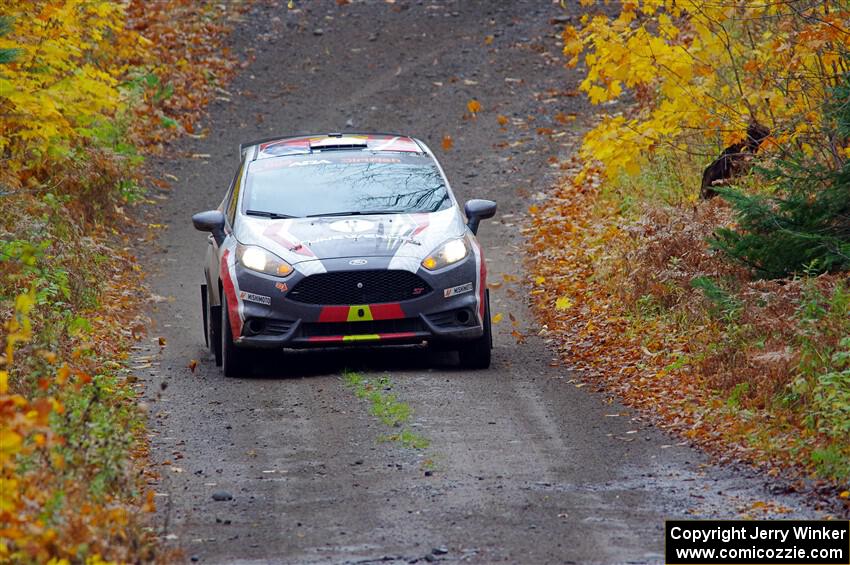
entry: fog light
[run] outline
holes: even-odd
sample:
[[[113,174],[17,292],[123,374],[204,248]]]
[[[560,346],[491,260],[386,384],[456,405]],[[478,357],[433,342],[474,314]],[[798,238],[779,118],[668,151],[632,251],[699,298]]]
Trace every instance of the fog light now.
[[[243,329],[243,334],[247,336],[252,336],[257,335],[263,333],[265,327],[265,323],[263,320],[255,319],[250,319],[245,322]]]

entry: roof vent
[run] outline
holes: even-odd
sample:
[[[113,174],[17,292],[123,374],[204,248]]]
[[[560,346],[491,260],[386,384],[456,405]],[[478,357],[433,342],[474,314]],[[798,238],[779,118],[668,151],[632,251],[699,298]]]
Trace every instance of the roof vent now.
[[[345,137],[341,134],[331,134],[325,139],[310,142],[310,149],[323,151],[328,150],[363,149],[368,149],[367,139],[363,137]]]

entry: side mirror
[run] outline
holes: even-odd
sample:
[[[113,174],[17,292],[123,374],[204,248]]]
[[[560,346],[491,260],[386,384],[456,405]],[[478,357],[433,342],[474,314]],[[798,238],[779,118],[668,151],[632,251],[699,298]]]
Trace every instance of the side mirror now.
[[[495,214],[497,209],[497,205],[494,201],[479,199],[474,199],[466,202],[464,209],[468,221],[467,225],[473,234],[477,234],[478,228],[481,220],[492,218]]]
[[[225,216],[221,211],[217,210],[208,211],[197,213],[192,216],[192,221],[195,228],[200,231],[209,232],[212,234],[217,244],[221,245],[225,237],[224,227],[225,225]]]

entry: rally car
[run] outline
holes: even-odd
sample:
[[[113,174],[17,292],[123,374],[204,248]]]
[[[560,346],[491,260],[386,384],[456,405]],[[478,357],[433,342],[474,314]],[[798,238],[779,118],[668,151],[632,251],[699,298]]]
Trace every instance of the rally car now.
[[[462,367],[485,368],[490,364],[492,343],[485,261],[476,234],[480,220],[494,216],[497,204],[487,200],[469,200],[461,211],[443,171],[430,149],[420,140],[397,134],[353,134],[331,133],[259,140],[240,145],[240,166],[219,208],[193,215],[194,227],[209,234],[201,297],[206,342],[226,376],[240,376],[249,370],[257,348],[274,349],[360,345],[425,343],[457,350]]]

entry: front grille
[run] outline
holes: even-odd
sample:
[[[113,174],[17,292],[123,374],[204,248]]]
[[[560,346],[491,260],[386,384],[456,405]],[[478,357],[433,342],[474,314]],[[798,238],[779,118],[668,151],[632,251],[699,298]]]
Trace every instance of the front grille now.
[[[308,304],[337,305],[371,304],[403,301],[424,296],[432,291],[431,287],[415,273],[399,270],[364,270],[360,271],[342,271],[317,274],[309,276],[300,281],[287,295],[288,299]]]
[[[406,318],[404,319],[382,320],[358,322],[316,323],[302,323],[301,332],[304,337],[358,335],[425,331],[424,325],[419,318]]]

